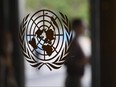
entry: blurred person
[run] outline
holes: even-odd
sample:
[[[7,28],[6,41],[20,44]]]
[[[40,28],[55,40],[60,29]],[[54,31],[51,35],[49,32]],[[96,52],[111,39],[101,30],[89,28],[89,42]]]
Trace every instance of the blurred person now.
[[[67,68],[67,75],[65,83],[65,87],[81,87],[81,79],[84,74],[84,68],[85,66],[88,62],[88,58],[86,58],[79,44],[78,38],[84,33],[85,27],[85,26],[81,19],[75,19],[73,20],[72,21],[72,27],[75,33],[75,36],[72,43],[72,47],[70,51],[70,53],[65,63],[65,64]]]
[[[0,46],[0,80],[1,84],[0,87],[17,87],[16,79],[15,79],[13,67],[12,63],[12,59],[13,45],[11,34],[7,32],[8,33],[2,33],[0,36],[0,43],[1,41]]]

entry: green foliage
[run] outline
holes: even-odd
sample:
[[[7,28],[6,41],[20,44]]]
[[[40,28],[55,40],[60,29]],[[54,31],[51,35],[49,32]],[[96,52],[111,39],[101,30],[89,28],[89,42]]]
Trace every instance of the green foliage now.
[[[54,10],[63,12],[65,14],[69,17],[72,18],[77,17],[81,18],[87,22],[88,24],[89,16],[89,1],[87,0],[26,0],[26,9],[30,9],[31,11],[35,11],[42,8],[46,8]]]

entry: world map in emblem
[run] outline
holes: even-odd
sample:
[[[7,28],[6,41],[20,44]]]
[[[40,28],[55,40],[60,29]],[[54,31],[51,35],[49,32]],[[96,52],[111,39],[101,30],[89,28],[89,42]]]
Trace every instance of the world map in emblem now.
[[[30,63],[31,63],[33,67],[38,67],[38,69],[45,65],[51,70],[53,69],[51,68],[56,68],[54,69],[60,68],[63,63],[64,63],[65,59],[68,54],[68,50],[70,46],[72,38],[71,27],[70,22],[67,17],[68,16],[64,15],[60,12],[61,18],[60,18],[53,12],[49,10],[44,9],[36,12],[32,15],[28,14],[23,20],[19,34],[20,43],[22,50],[23,48],[23,53],[26,58],[27,58],[26,60]],[[58,64],[59,63],[61,64]]]

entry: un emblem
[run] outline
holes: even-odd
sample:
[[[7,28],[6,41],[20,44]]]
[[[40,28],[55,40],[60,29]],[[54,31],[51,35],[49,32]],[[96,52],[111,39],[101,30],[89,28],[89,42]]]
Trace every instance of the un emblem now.
[[[62,66],[66,59],[68,54],[69,54],[69,48],[70,50],[73,34],[71,30],[71,25],[69,20],[67,16],[60,12],[59,13],[59,17],[53,12],[49,10],[44,9],[36,12],[32,15],[29,14],[25,17],[24,18],[20,26],[19,32],[19,36],[20,46],[24,55],[26,60],[29,62],[32,67],[36,67],[39,69],[44,65],[48,67],[50,70],[54,69],[58,69]]]

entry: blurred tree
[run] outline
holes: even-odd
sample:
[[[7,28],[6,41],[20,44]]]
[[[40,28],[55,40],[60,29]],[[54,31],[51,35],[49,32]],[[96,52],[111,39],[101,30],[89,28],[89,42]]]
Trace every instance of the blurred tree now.
[[[26,11],[30,10],[33,11],[37,11],[37,10],[42,8],[46,8],[54,10],[63,12],[64,13],[70,17],[71,18],[77,17],[81,18],[85,21],[87,22],[85,23],[88,23],[89,17],[89,0],[26,0],[26,6],[25,4],[26,8]]]

